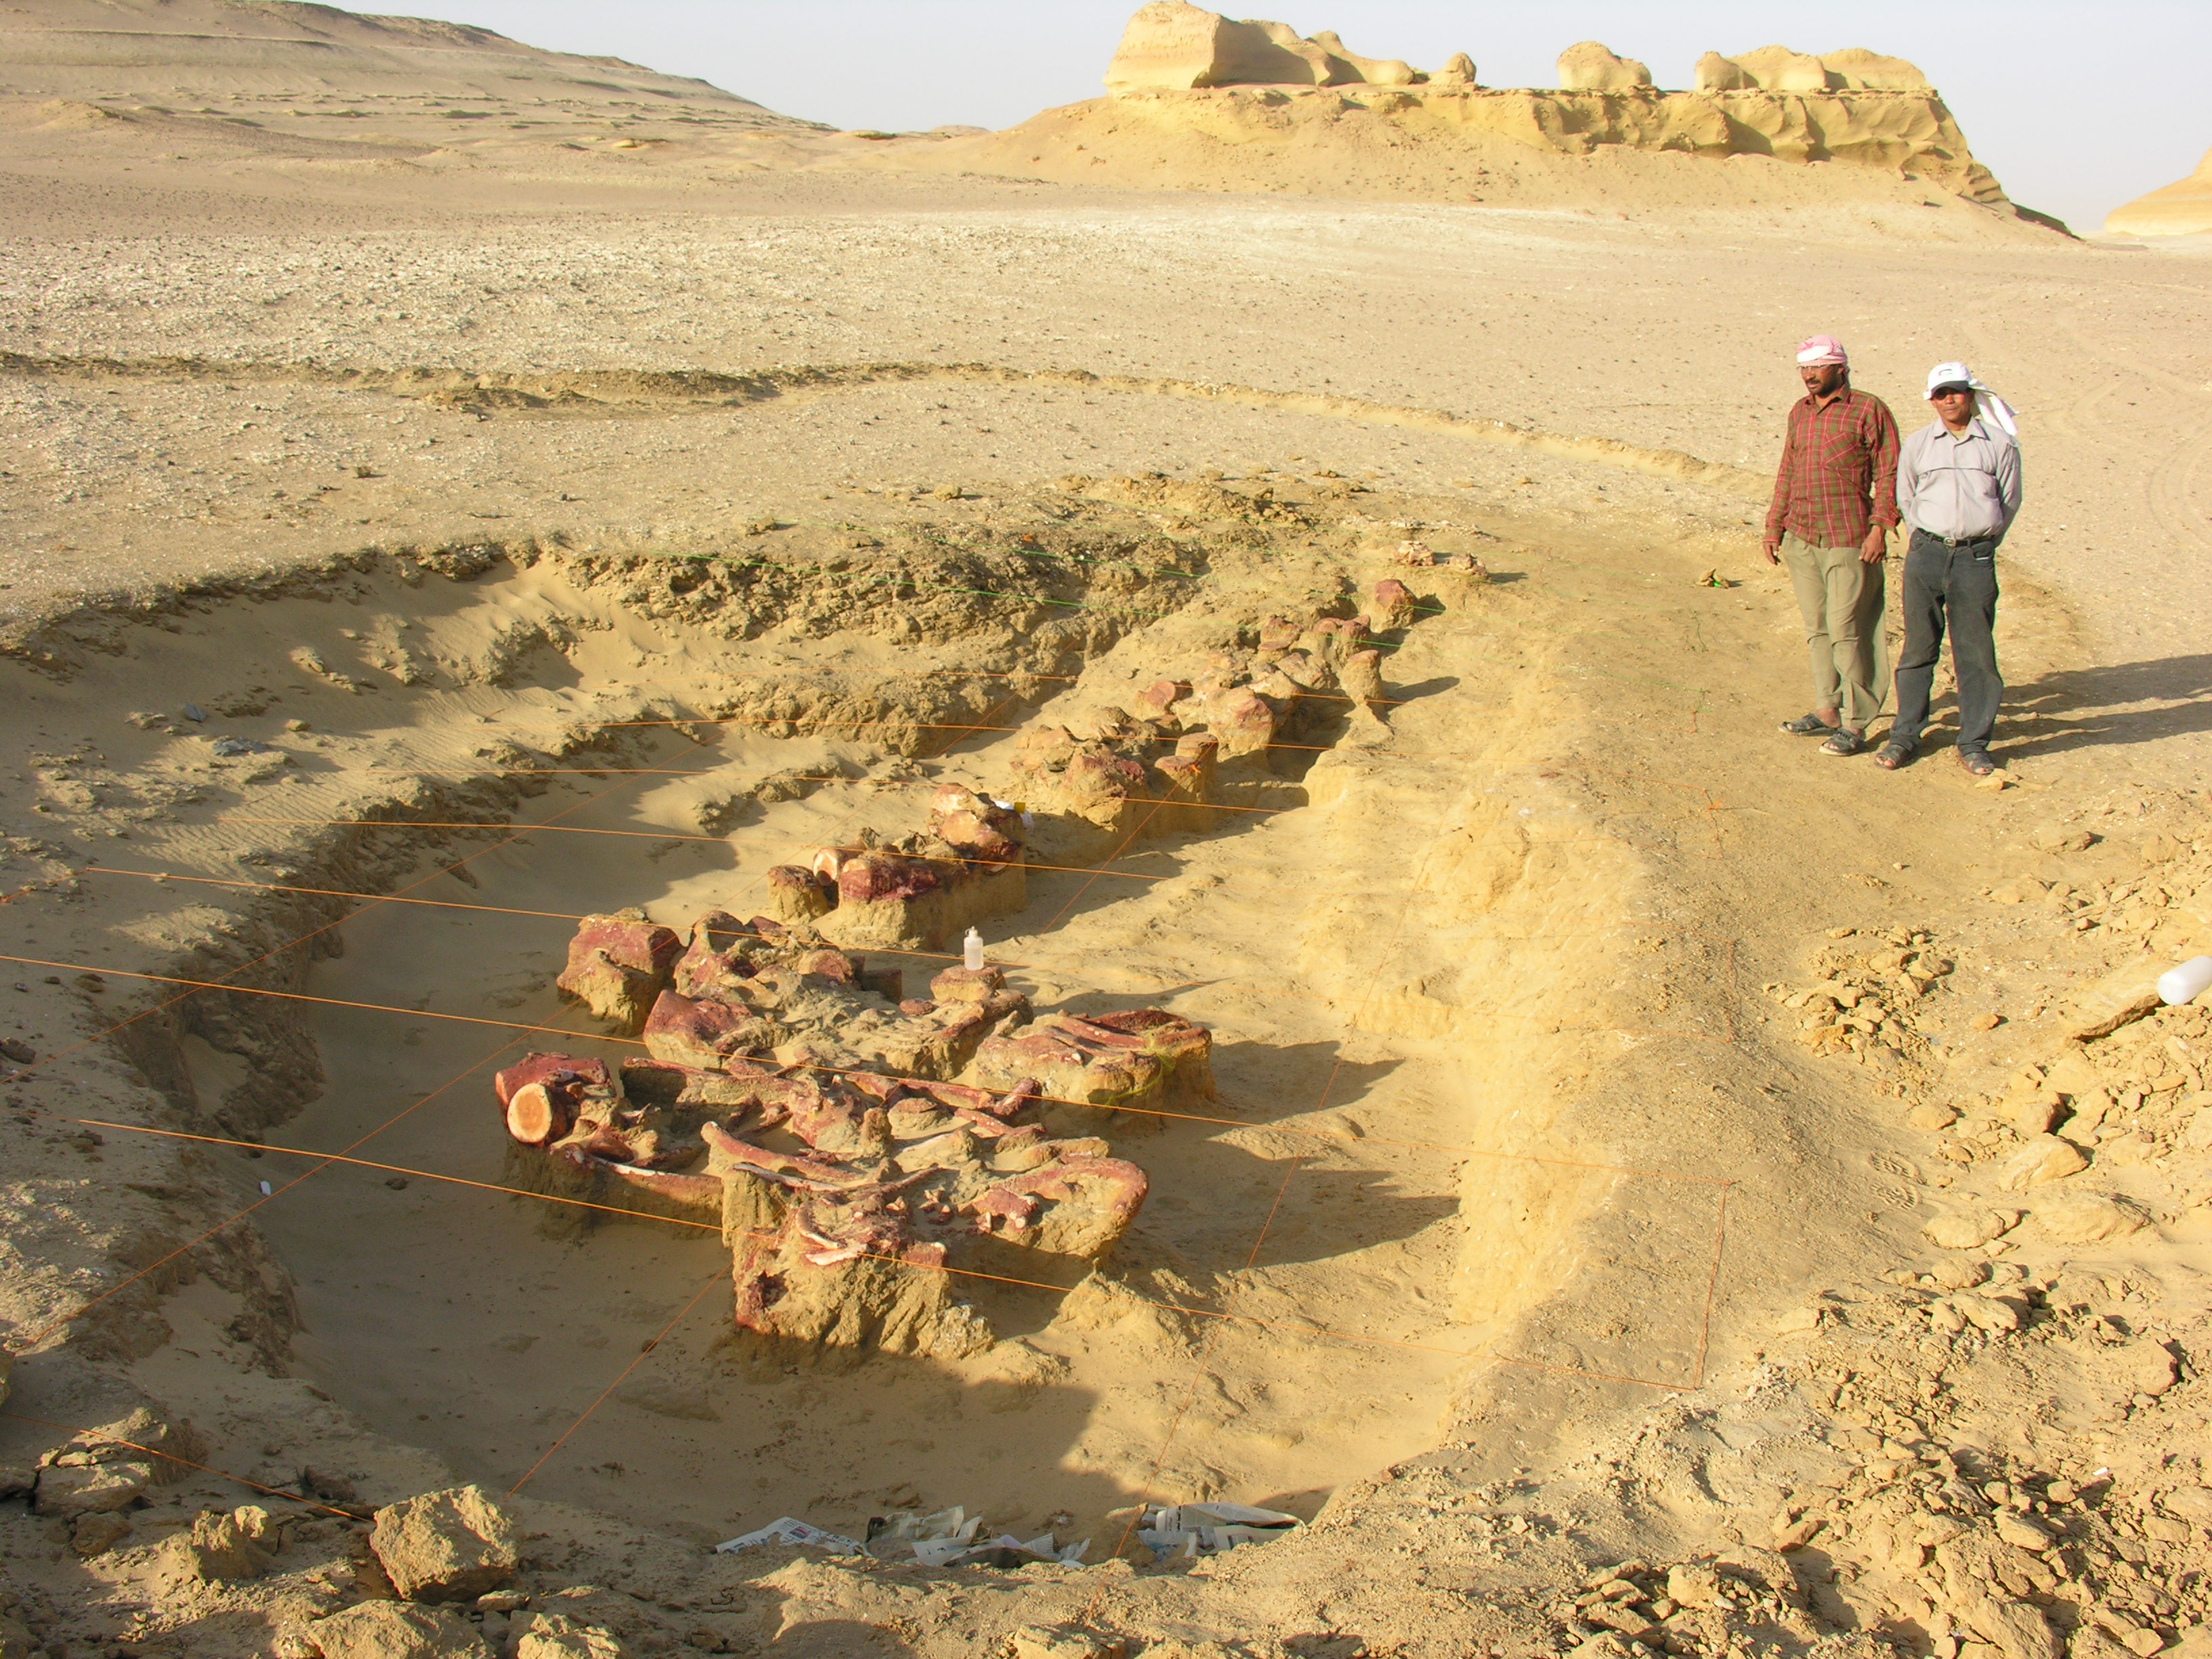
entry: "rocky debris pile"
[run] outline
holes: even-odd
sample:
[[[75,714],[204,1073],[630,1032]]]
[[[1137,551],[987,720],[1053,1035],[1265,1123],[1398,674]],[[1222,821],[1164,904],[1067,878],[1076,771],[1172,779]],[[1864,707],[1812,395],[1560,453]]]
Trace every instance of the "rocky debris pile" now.
[[[1030,1019],[1029,1005],[996,968],[951,967],[933,978],[928,998],[890,1001],[860,962],[802,929],[713,911],[695,924],[689,945],[640,915],[586,917],[577,934],[562,988],[642,1036],[649,1055],[619,1061],[559,1054],[532,1054],[495,1077],[512,1185],[574,1202],[568,1225],[605,1210],[715,1224],[732,1252],[738,1326],[762,1335],[820,1346],[957,1356],[988,1345],[988,1326],[953,1294],[949,1267],[1059,1285],[1109,1253],[1142,1206],[1148,1181],[1094,1132],[1158,1127],[1160,1109],[1212,1098],[1209,1033],[1161,1009]]]
[[[1852,1054],[1869,1063],[1893,1067],[1902,1058],[1924,1056],[1927,1044],[1917,1021],[1925,1000],[1941,991],[1955,968],[1954,961],[1928,931],[1899,927],[1879,933],[1863,933],[1850,928],[1837,929],[1834,943],[1816,952],[1812,966],[1819,979],[1796,990],[1781,984],[1768,984],[1765,994],[1800,1018],[1799,1040],[1820,1054]]]
[[[1587,1575],[1578,1594],[1554,1603],[1548,1611],[1585,1653],[1607,1655],[1650,1650],[1688,1656],[1731,1651],[1746,1626],[1765,1626],[1802,1643],[1813,1640],[1818,1632],[1807,1615],[1807,1601],[1787,1564],[1775,1553],[1753,1547],[1667,1565],[1632,1559]]]
[[[858,845],[818,849],[807,866],[781,866],[769,870],[767,878],[774,913],[787,923],[814,925],[826,938],[846,946],[899,949],[941,947],[981,921],[1020,910],[1028,901],[1022,813],[954,784],[936,791],[926,829],[890,844],[866,831]]]
[[[1245,84],[1326,86],[1358,84],[1396,87],[1429,80],[1401,60],[1368,58],[1351,52],[1333,32],[1322,31],[1309,40],[1279,21],[1233,20],[1180,0],[1152,0],[1132,15],[1104,78],[1109,91],[1118,94],[1146,89],[1195,89]],[[1459,53],[1447,70],[1461,84],[1472,83],[1474,66]]]
[[[1922,1103],[1909,1115],[1914,1127],[1935,1137],[1935,1155],[1962,1175],[1978,1169],[2000,1194],[2020,1194],[2043,1234],[2075,1245],[2126,1236],[2144,1227],[2161,1203],[2183,1210],[2212,1199],[2212,1008],[2154,1006],[2091,1039],[2069,1041],[2056,1056],[2021,1067],[2000,1094]],[[2012,1232],[2024,1212],[2001,1206],[1940,1217],[1929,1224],[1929,1237],[1949,1249],[1975,1249]],[[2063,1184],[2094,1167],[2103,1182],[2143,1182],[2137,1194]]]
[[[2035,904],[2068,923],[2075,933],[2103,933],[2120,940],[2154,942],[2165,928],[2176,954],[2187,953],[2179,939],[2212,931],[2212,846],[2201,852],[2162,832],[2147,838],[2139,845],[2140,875],[2070,880],[2023,874],[1991,886],[1984,896],[2003,906]],[[2032,838],[2035,849],[2049,858],[2064,860],[2087,851],[2103,838],[2083,826],[2058,824],[2039,832]]]
[[[1826,1430],[1833,1465],[1789,1493],[1771,1523],[1774,1547],[1833,1565],[1837,1595],[1940,1652],[2017,1658],[2152,1654],[2211,1612],[2202,1574],[2212,1501],[2197,1461],[2162,1453],[2170,1430],[2202,1417],[2205,1390],[2178,1334],[2146,1313],[2141,1291],[2106,1275],[2064,1266],[2043,1272],[1953,1257],[1923,1272],[1894,1270],[1884,1283],[1830,1291],[1784,1323],[1796,1334],[1771,1359],[1770,1385],[1790,1385]],[[2032,1400],[2086,1397],[2090,1409],[2047,1413],[2025,1434],[2020,1414]]]

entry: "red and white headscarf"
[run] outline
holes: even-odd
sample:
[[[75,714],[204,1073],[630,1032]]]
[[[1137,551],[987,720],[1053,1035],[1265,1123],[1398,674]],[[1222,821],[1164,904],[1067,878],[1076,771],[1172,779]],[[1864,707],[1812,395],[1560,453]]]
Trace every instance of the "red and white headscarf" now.
[[[1848,357],[1844,345],[1832,335],[1818,334],[1802,341],[1796,349],[1796,362],[1800,368],[1832,364],[1848,366]]]

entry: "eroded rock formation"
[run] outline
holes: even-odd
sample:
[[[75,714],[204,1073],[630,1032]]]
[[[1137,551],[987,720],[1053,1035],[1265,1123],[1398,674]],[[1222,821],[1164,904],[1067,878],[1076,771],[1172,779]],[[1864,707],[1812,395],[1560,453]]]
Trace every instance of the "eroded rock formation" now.
[[[1698,61],[1693,86],[1700,93],[1749,90],[1798,94],[1863,91],[1929,94],[1935,90],[1919,69],[1909,61],[1854,47],[1816,57],[1776,44],[1729,58],[1710,51]]]
[[[1653,87],[1650,72],[1642,62],[1619,58],[1600,42],[1584,41],[1566,48],[1557,60],[1558,85],[1561,90],[1609,93],[1638,91]]]
[[[2190,177],[2137,198],[2111,213],[2105,221],[2105,230],[2111,234],[2150,237],[2212,234],[2212,150],[2209,150]]]
[[[1279,21],[1234,20],[1180,0],[1152,0],[1132,16],[1104,79],[1109,90],[1191,89],[1244,84],[1325,86],[1355,84],[1402,87],[1425,78],[1402,60],[1369,58],[1351,52],[1334,32],[1322,31],[1308,40]],[[1473,80],[1473,64],[1467,64],[1467,79]]]

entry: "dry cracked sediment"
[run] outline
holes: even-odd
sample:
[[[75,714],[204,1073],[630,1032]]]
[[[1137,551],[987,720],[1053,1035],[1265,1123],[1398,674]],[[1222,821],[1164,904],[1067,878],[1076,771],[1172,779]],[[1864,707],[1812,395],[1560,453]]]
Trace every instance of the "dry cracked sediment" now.
[[[380,1589],[354,1513],[464,1479],[521,1489],[519,1605],[468,1615],[495,1644],[555,1614],[637,1652],[1375,1652],[1996,1647],[2014,1659],[2162,1643],[2194,1623],[2203,1537],[2196,1118],[2201,1017],[2136,1018],[2068,1048],[2112,951],[2177,948],[2203,873],[2197,799],[2127,790],[2100,802],[2060,756],[1992,793],[1917,768],[1900,805],[1869,807],[1832,769],[1804,782],[1812,810],[1776,811],[1770,752],[1743,748],[1786,594],[1698,584],[1711,544],[1635,536],[1629,511],[1577,522],[1276,472],[1261,479],[1083,481],[908,517],[734,536],[672,556],[492,541],[368,554],[27,630],[8,664],[39,744],[9,799],[15,1078],[9,1455],[47,1497],[4,1522],[15,1620],[70,1650],[308,1650],[319,1618]],[[971,1360],[762,1366],[726,1340],[714,1252],[630,1221],[549,1238],[532,1199],[503,1195],[489,1072],[569,1020],[550,983],[577,916],[634,903],[671,916],[722,904],[805,848],[919,825],[940,782],[1007,791],[1025,731],[1090,720],[1258,643],[1267,615],[1342,607],[1400,576],[1434,608],[1388,659],[1382,722],[1324,713],[1248,779],[1230,822],[1031,870],[1029,902],[991,944],[1037,1007],[1168,1006],[1213,1029],[1224,1121],[1173,1123],[1142,1152],[1156,1194],[1115,1257],[1068,1296],[979,1286],[1001,1341]],[[966,1503],[1005,1530],[1119,1543],[1137,1501],[1218,1497],[1290,1508],[1310,1526],[1214,1562],[929,1571],[701,1548],[785,1512],[851,1531],[873,1515]],[[169,1539],[251,1498],[270,1514],[258,1576],[232,1581]],[[2066,618],[2031,591],[2016,595],[2021,681],[2070,660]],[[1936,1213],[2031,1218],[1954,1252],[1923,1231]],[[1892,815],[1941,809],[1959,833],[1899,860]],[[1401,563],[1412,541],[1484,560],[1490,585]],[[2074,1175],[2012,1174],[2035,1136],[2075,1149]]]

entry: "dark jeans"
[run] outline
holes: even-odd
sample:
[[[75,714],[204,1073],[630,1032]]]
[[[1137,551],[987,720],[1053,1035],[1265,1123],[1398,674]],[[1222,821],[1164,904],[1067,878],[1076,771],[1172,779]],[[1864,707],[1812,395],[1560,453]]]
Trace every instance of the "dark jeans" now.
[[[1997,595],[1994,538],[1954,547],[1917,530],[1911,536],[1901,586],[1905,639],[1893,677],[1898,706],[1890,738],[1916,745],[1927,720],[1934,674],[1948,627],[1958,687],[1960,728],[1958,748],[1964,754],[1987,750],[2003,687],[1994,647],[1993,627]]]

